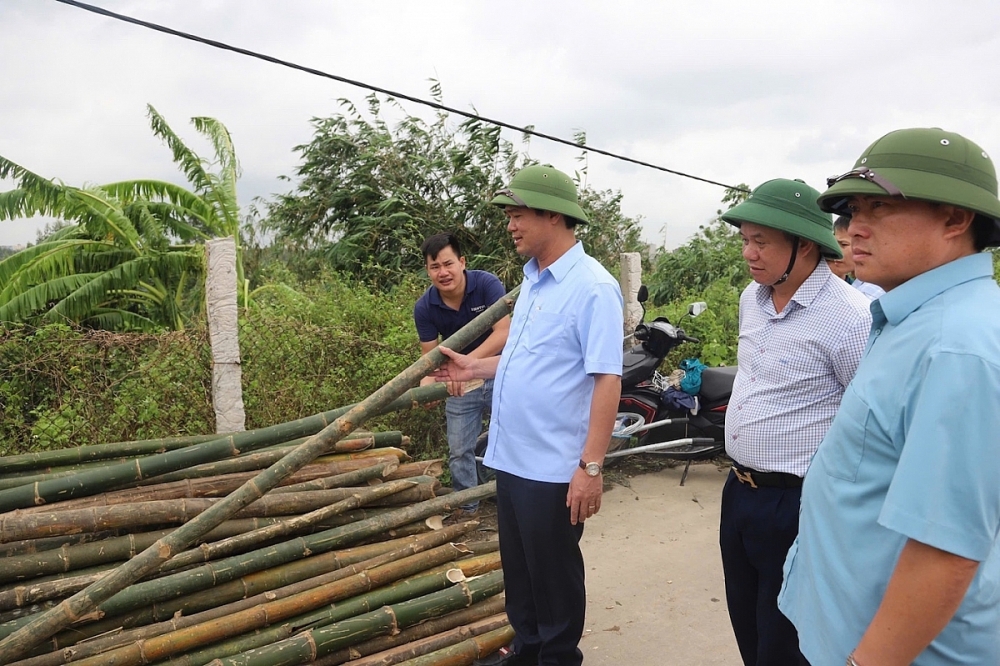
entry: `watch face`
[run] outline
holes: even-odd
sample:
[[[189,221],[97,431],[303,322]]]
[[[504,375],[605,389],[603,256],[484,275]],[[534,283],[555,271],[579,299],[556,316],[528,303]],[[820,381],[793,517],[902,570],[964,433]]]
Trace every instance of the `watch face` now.
[[[601,470],[599,464],[595,462],[587,463],[585,470],[588,475],[595,477],[600,474]]]

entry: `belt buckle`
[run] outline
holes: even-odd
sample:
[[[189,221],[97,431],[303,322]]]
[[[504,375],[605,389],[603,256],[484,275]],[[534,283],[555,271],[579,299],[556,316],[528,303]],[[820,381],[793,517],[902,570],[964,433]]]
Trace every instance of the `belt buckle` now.
[[[758,487],[754,481],[750,472],[744,472],[740,470],[734,466],[733,470],[738,480],[743,483],[750,485],[752,488],[757,489]]]

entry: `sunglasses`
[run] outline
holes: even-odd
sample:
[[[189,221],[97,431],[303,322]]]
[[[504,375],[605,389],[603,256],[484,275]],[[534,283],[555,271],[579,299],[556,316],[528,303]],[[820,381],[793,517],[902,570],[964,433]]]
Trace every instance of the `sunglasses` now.
[[[510,189],[502,189],[494,192],[494,197],[499,196],[504,196],[514,201],[517,206],[528,208],[528,204],[526,203]]]
[[[827,181],[828,188],[841,181],[851,178],[860,178],[870,182],[882,188],[891,196],[904,196],[901,190],[897,187],[889,180],[879,175],[867,167],[858,167],[841,175],[828,178]]]

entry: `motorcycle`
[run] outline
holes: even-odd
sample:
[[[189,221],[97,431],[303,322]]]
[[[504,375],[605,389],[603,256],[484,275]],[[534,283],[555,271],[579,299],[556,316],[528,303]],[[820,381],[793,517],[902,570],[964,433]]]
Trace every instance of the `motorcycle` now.
[[[624,353],[621,395],[615,429],[606,461],[639,453],[647,453],[687,462],[680,481],[683,486],[692,461],[711,458],[725,451],[724,431],[726,414],[737,367],[704,368],[701,375],[701,386],[695,398],[695,407],[688,409],[664,404],[663,395],[670,386],[668,379],[657,370],[668,353],[685,342],[700,342],[664,317],[659,317],[650,323],[639,323],[633,336],[638,343]],[[705,303],[692,303],[686,316],[696,317],[706,309]],[[639,294],[640,304],[648,299],[647,287],[641,286]]]
[[[669,352],[685,342],[700,342],[672,324],[663,316],[650,323],[639,323],[633,335],[639,343],[625,352],[623,358],[622,387],[615,427],[605,460],[608,464],[621,457],[641,453],[649,453],[686,462],[679,485],[684,485],[691,461],[713,458],[725,450],[724,432],[726,411],[737,369],[733,367],[706,368],[702,371],[697,410],[670,408],[662,402],[662,395],[671,384],[657,370]],[[493,478],[493,471],[482,464],[488,442],[488,432],[483,432],[476,441],[475,452],[480,480],[484,483]],[[706,309],[706,303],[698,302],[689,307],[688,316],[696,317]],[[638,301],[643,304],[648,298],[648,290],[644,284],[639,290]]]

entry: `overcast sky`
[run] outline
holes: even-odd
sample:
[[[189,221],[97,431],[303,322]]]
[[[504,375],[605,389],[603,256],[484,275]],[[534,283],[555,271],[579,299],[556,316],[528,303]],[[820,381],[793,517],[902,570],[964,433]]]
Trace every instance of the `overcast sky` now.
[[[758,184],[773,177],[801,178],[819,190],[828,176],[846,171],[867,145],[890,129],[931,125],[964,134],[1000,156],[1000,1],[911,0],[627,2],[557,1],[549,2],[277,0],[93,0],[105,8],[416,96],[428,97],[428,78],[440,80],[447,104],[568,138],[582,128],[591,145],[721,182]],[[361,103],[367,91],[109,19],[49,0],[0,0],[0,154],[39,174],[74,185],[151,177],[182,182],[166,148],[150,133],[144,107],[150,102],[197,151],[211,154],[188,123],[191,116],[215,116],[230,129],[242,167],[241,204],[291,189],[277,177],[292,174],[299,156],[291,149],[311,139],[310,118],[336,114],[339,97]],[[721,188],[591,154],[589,185],[622,191],[624,213],[642,216],[646,241],[672,248],[682,243],[719,208]],[[577,151],[534,138],[531,156],[572,172]],[[39,220],[0,222],[0,246],[34,242]],[[419,106],[407,104],[410,113],[426,114]]]

